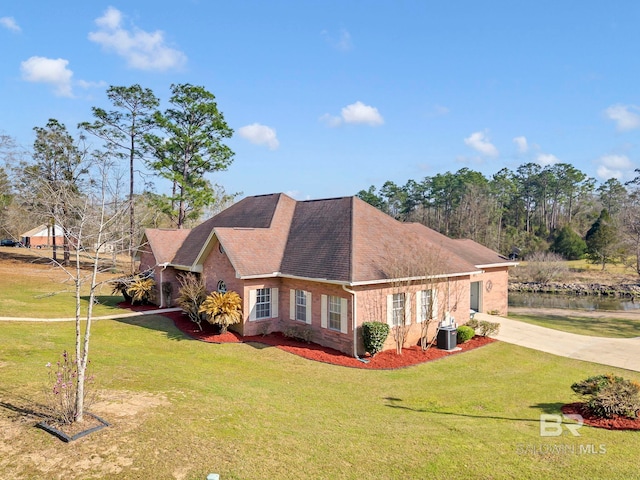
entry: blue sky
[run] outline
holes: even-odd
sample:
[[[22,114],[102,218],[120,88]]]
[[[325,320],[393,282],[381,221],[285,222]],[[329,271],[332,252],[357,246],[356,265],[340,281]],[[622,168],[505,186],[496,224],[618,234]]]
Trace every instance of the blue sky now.
[[[33,144],[33,126],[44,126],[49,118],[56,118],[74,132],[77,123],[91,119],[91,106],[109,107],[105,92],[109,85],[140,85],[151,88],[166,106],[171,83],[202,85],[213,93],[235,135],[228,143],[237,155],[229,170],[210,177],[228,190],[250,195],[283,191],[299,199],[343,196],[391,180],[399,184],[466,167],[491,175],[504,167],[513,169],[530,160],[545,165],[556,162],[570,163],[601,182],[614,176],[624,182],[634,177],[634,169],[640,167],[640,27],[640,2],[476,1],[217,1],[211,0],[102,2],[69,0],[58,2],[23,0],[0,6],[0,130],[27,146]]]

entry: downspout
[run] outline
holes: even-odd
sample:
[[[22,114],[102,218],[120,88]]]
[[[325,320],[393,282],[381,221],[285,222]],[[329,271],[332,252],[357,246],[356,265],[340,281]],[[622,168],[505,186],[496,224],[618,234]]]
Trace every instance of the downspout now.
[[[164,299],[163,296],[163,286],[162,288],[163,282],[163,272],[167,267],[169,264],[169,262],[166,262],[162,264],[158,264],[158,266],[162,266],[162,270],[160,272],[160,289],[159,287],[160,293],[160,303],[159,308],[163,308]]]
[[[343,290],[353,295],[352,319],[353,341],[353,356],[358,360],[364,363],[368,363],[368,360],[363,359],[358,356],[357,349],[357,299],[355,291],[348,289],[344,284],[342,286]]]

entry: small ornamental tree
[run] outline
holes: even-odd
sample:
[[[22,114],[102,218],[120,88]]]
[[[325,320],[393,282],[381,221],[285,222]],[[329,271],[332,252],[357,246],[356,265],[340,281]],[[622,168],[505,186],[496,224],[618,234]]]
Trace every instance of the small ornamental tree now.
[[[208,322],[214,325],[219,325],[221,333],[226,333],[228,326],[234,324],[239,323],[242,319],[242,298],[235,292],[229,291],[224,293],[218,292],[211,293],[204,301],[200,307],[199,312],[205,314]]]
[[[201,323],[203,318],[200,312],[200,308],[207,296],[206,291],[206,282],[203,276],[192,273],[188,273],[178,277],[180,287],[176,301],[179,306],[186,312],[192,322],[196,323],[200,331],[202,331],[202,327]]]

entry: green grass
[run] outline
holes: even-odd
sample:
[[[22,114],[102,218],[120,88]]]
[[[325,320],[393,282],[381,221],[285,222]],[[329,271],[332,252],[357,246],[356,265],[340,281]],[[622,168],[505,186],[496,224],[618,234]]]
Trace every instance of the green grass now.
[[[47,265],[35,264],[25,264],[0,262],[0,316],[50,318],[60,318],[75,317],[75,287],[73,283],[60,268]],[[99,304],[94,306],[94,315],[99,316],[112,314],[119,310],[114,306],[124,298],[120,295],[112,296],[110,285],[104,285],[97,290]],[[83,315],[87,308],[89,291],[86,285],[82,290],[83,297],[81,306]],[[110,278],[114,275],[101,275],[100,279]]]
[[[540,314],[532,315],[515,314],[509,313],[508,318],[562,331],[584,335],[617,338],[631,338],[640,336],[640,321],[638,320],[603,317],[594,318],[571,315],[544,315]]]
[[[318,478],[354,479],[375,478],[519,478],[523,479],[638,478],[636,457],[640,444],[640,432],[607,431],[583,426],[580,436],[540,437],[539,420],[541,413],[558,413],[562,404],[575,400],[569,385],[590,375],[609,372],[640,381],[640,374],[550,355],[498,342],[476,350],[414,367],[390,371],[369,371],[339,367],[305,360],[272,347],[243,344],[214,345],[187,339],[164,317],[154,316],[119,321],[98,321],[94,326],[92,341],[92,369],[103,394],[114,399],[117,408],[107,418],[114,425],[68,445],[33,427],[18,412],[41,399],[46,377],[45,362],[54,361],[63,348],[72,348],[73,323],[0,322],[0,478],[169,478],[202,479],[214,471],[224,479],[276,478],[281,479]],[[127,415],[126,396],[147,400],[136,404],[137,414]],[[607,450],[602,454],[579,453],[590,445]]]

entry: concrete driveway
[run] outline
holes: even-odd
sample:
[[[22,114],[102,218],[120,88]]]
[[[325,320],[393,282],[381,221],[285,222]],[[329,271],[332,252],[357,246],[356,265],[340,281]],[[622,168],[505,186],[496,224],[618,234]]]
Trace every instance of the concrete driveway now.
[[[486,320],[500,323],[500,331],[494,338],[509,343],[561,356],[640,372],[640,337],[630,338],[607,338],[581,335],[559,331],[500,317],[478,313],[474,316],[478,320]]]

